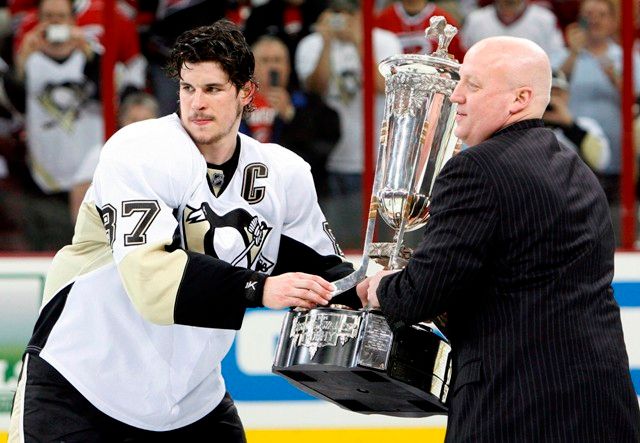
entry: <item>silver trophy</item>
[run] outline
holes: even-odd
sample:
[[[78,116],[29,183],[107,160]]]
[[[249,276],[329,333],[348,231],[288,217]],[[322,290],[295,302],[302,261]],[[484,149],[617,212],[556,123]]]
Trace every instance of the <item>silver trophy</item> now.
[[[288,312],[283,323],[272,372],[284,377],[297,387],[317,397],[325,399],[355,412],[415,417],[447,413],[446,403],[451,375],[450,347],[447,339],[433,323],[422,323],[391,331],[381,312],[367,308],[355,310],[337,306],[307,310],[295,309]],[[458,141],[453,132],[456,106],[448,100],[459,79],[459,64],[448,52],[448,45],[457,32],[442,16],[432,17],[425,34],[438,39],[438,48],[430,55],[399,55],[390,57],[380,63],[379,70],[385,78],[386,99],[361,267],[353,273],[335,282],[335,295],[352,288],[365,278],[370,258],[389,269],[400,269],[405,266],[413,251],[404,244],[405,233],[421,228],[429,219],[430,197],[435,179],[446,162],[454,154]],[[378,215],[393,232],[392,242],[372,242]]]

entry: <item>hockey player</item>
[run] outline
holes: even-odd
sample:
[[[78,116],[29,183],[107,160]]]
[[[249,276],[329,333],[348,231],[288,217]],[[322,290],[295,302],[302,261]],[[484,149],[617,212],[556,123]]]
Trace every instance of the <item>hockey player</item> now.
[[[242,112],[249,112],[256,87],[253,80],[254,58],[239,29],[228,21],[187,31],[177,40],[170,57],[168,71],[179,80],[180,113],[127,125],[106,142],[91,186],[81,207],[72,244],[58,251],[48,275],[41,313],[26,351],[11,418],[10,441],[120,442],[161,441],[197,441],[196,435],[209,435],[221,442],[245,442],[242,424],[220,373],[220,363],[230,347],[247,307],[264,306],[276,309],[295,306],[310,308],[328,303],[335,279],[354,271],[344,260],[317,202],[309,167],[301,158],[277,144],[262,144],[238,132]],[[354,290],[332,301],[361,307]]]

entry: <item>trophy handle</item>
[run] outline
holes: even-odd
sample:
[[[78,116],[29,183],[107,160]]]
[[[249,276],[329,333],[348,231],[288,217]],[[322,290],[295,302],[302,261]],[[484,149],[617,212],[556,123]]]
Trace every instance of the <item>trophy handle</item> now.
[[[370,259],[368,253],[369,248],[365,246],[362,257],[361,266],[354,272],[344,277],[333,282],[336,288],[332,293],[332,297],[344,292],[352,288],[365,279]],[[372,198],[370,206],[365,239],[365,245],[370,245],[372,241],[378,204],[375,195]]]

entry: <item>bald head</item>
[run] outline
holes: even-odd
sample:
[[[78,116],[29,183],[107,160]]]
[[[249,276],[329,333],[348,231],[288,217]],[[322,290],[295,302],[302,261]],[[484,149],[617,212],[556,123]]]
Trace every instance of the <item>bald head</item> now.
[[[467,56],[479,60],[483,60],[493,72],[493,75],[501,77],[506,84],[513,88],[531,88],[532,95],[531,100],[527,107],[522,110],[524,118],[540,118],[548,104],[550,95],[552,74],[549,58],[540,46],[528,39],[513,37],[501,36],[488,38],[478,42],[469,49]]]
[[[549,102],[551,85],[551,69],[548,57],[538,45],[526,39],[511,37],[493,37],[482,40],[471,47],[466,54],[460,70],[460,81],[451,95],[451,101],[458,105],[456,135],[470,146],[480,143],[497,131],[518,121],[535,118],[541,118]]]

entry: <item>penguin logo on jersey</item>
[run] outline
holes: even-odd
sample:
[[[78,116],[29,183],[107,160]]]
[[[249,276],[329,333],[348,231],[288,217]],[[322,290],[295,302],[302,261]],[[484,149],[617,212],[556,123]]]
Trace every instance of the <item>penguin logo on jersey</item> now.
[[[262,251],[266,241],[272,230],[266,223],[243,209],[235,209],[223,215],[219,215],[205,202],[197,209],[187,206],[184,212],[184,227],[187,249],[209,255],[226,261],[235,266],[243,266],[247,268],[253,268],[260,272],[266,272],[275,264],[263,256]]]
[[[82,109],[95,91],[90,82],[86,81],[82,83],[66,82],[59,84],[47,84],[37,98],[41,106],[47,113],[50,118],[50,120],[44,122],[42,127],[49,128],[57,125],[67,132],[72,132],[75,128],[75,124]]]

